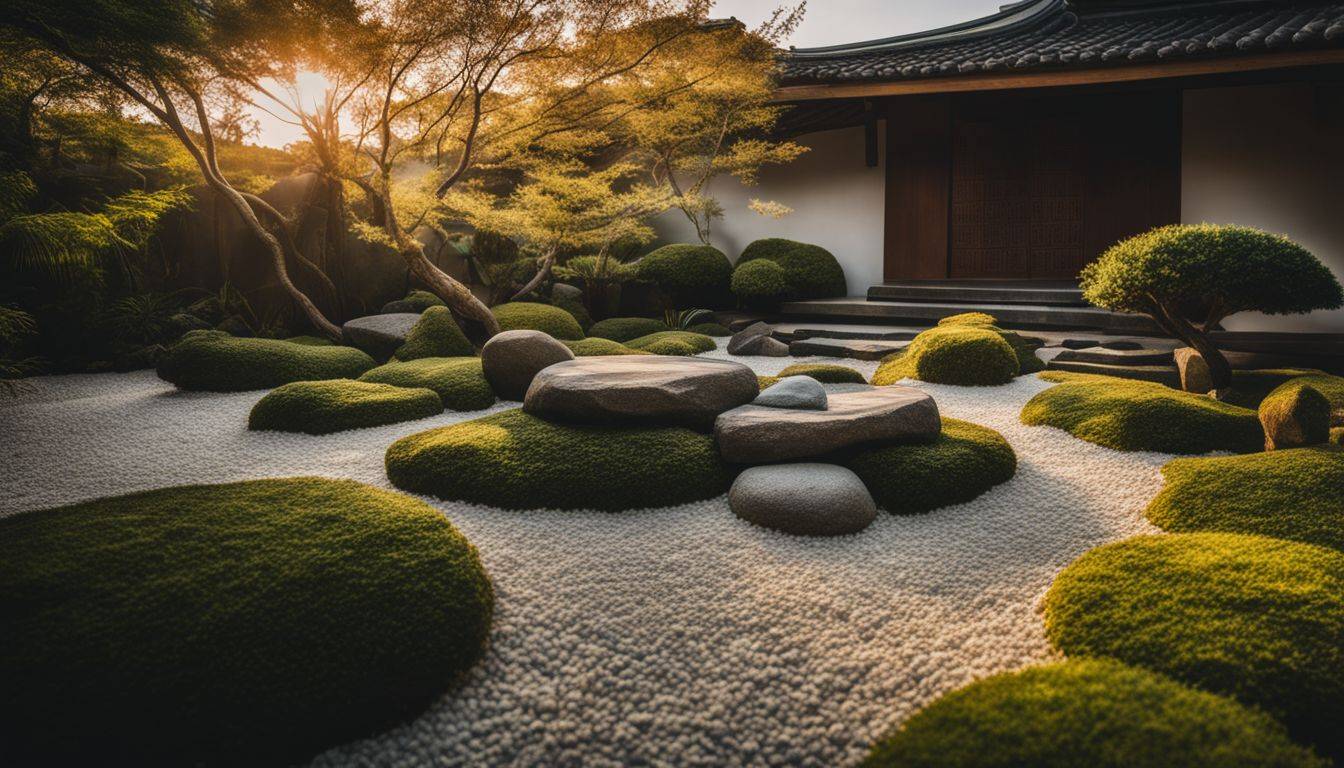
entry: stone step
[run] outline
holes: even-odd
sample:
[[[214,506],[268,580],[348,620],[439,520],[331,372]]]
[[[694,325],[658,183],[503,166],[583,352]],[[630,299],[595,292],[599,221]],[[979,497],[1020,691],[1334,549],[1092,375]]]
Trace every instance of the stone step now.
[[[1161,366],[1174,365],[1172,350],[1150,349],[1114,349],[1099,346],[1085,349],[1064,349],[1053,359],[1060,362],[1073,362],[1137,366]]]
[[[871,340],[867,339],[827,338],[818,337],[795,340],[789,344],[789,354],[796,357],[809,356],[821,356],[862,360],[880,360],[893,353],[901,351],[909,344],[909,340]]]
[[[871,301],[861,298],[851,297],[788,302],[781,306],[780,312],[787,319],[794,320],[802,318],[835,320],[846,319],[857,322],[902,321],[931,324],[944,317],[965,312],[986,312],[996,317],[1001,325],[1012,328],[1040,328],[1085,329],[1115,333],[1161,334],[1160,330],[1152,320],[1144,316],[1109,312],[1095,307],[1067,307],[1047,305],[974,303]]]
[[[1077,286],[1072,284],[1046,285],[1029,283],[966,281],[915,281],[911,282],[888,282],[868,288],[867,297],[871,301],[891,301],[920,303],[1015,304],[1058,306],[1088,306]]]

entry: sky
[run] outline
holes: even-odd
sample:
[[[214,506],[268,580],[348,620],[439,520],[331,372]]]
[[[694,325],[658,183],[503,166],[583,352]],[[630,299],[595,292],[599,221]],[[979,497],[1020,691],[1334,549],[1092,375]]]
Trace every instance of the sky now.
[[[810,47],[855,42],[926,30],[995,13],[1006,0],[808,0],[808,6],[802,22],[787,44],[802,47]],[[712,16],[721,17],[735,16],[750,27],[756,26],[781,4],[793,4],[798,0],[716,0]],[[254,141],[267,146],[281,147],[301,137],[300,129],[264,112],[254,110],[253,115],[259,121],[260,133]],[[305,100],[321,99],[321,78],[309,78],[304,92]]]

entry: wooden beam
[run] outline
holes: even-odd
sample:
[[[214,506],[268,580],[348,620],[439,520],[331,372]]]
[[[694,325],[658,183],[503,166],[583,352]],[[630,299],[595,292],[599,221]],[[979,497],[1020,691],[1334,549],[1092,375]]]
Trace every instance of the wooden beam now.
[[[1015,89],[1115,83],[1229,73],[1249,72],[1318,65],[1344,64],[1344,48],[1179,61],[1135,65],[1062,70],[1044,69],[1021,73],[982,73],[960,76],[931,77],[896,81],[787,86],[776,89],[774,102],[794,102],[818,100]]]

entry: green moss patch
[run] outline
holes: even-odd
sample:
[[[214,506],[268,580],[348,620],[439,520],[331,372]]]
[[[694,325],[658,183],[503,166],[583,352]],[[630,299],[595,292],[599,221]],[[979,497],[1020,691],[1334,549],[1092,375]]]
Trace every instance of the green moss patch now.
[[[253,407],[248,420],[248,429],[295,432],[318,435],[425,418],[441,413],[444,407],[439,395],[431,389],[411,388],[343,379],[333,380],[294,382],[271,391]]]
[[[424,388],[432,390],[438,394],[445,408],[455,411],[468,411],[486,408],[495,403],[495,395],[483,373],[480,359],[475,357],[425,358],[412,361],[389,363],[370,370],[358,379],[363,381],[409,388]]]
[[[879,385],[895,384],[904,377],[934,383],[977,386],[999,385],[1010,382],[1021,369],[1015,351],[997,330],[973,325],[951,325],[936,327],[922,332],[903,350],[885,359],[874,374],[873,383]]]
[[[635,349],[650,352],[654,354],[686,356],[711,351],[717,348],[717,344],[712,337],[687,331],[661,331],[626,341],[626,346]]]
[[[963,325],[982,326],[994,326],[998,323],[997,318],[989,314],[981,312],[966,312],[945,317],[939,320],[937,324],[941,326]]]
[[[693,324],[684,330],[691,332],[713,337],[728,337],[732,335],[731,331],[725,326],[719,323],[713,322]]]
[[[561,308],[549,305],[529,302],[510,302],[493,307],[491,311],[495,316],[502,330],[534,330],[544,332],[556,339],[575,340],[584,338],[583,330],[573,315]]]
[[[1207,396],[1183,392],[1158,384],[1103,376],[1075,375],[1061,378],[1066,382],[1037,394],[1022,408],[1021,421],[1029,425],[1045,425],[1060,428],[1081,439],[1117,450],[1193,454],[1222,450],[1243,453],[1259,451],[1263,445],[1264,435],[1255,411],[1215,400]]]
[[[792,364],[780,371],[777,377],[781,378],[794,375],[808,376],[822,383],[855,383],[862,384],[867,383],[862,373],[850,367],[835,364],[813,363]]]
[[[416,499],[349,481],[299,478],[162,489],[0,519],[0,620],[5,636],[0,652],[0,735],[9,750],[51,764],[288,764],[415,716],[453,685],[484,651],[492,618],[494,592],[474,548],[437,510]]]
[[[914,514],[973,500],[991,488],[1012,478],[1016,470],[1016,456],[1011,446],[997,431],[965,421],[943,417],[941,434],[932,443],[887,446],[863,450],[846,460],[845,464],[862,479],[879,506],[895,514]]]
[[[1060,574],[1044,599],[1046,628],[1051,644],[1071,657],[1108,657],[1166,674],[1180,681],[1259,707],[1280,719],[1294,737],[1337,759],[1344,751],[1344,643],[1344,552],[1270,537],[1217,533],[1195,533],[1137,537],[1089,551]]]
[[[407,361],[430,357],[449,357],[470,356],[475,354],[475,349],[460,328],[449,309],[444,306],[432,306],[425,310],[407,335],[406,340],[394,355],[397,360]]]
[[[486,417],[412,435],[393,444],[385,454],[388,476],[396,487],[441,498],[513,509],[537,508],[618,510],[675,505],[725,494],[733,476],[722,461],[712,437],[682,428],[649,428],[563,425],[547,422],[515,409]]]
[[[633,355],[647,355],[653,353],[642,350],[634,349],[615,341],[609,339],[597,337],[590,337],[577,341],[562,341],[577,357],[590,356]]]
[[[240,338],[218,331],[192,331],[160,357],[157,368],[158,377],[173,384],[180,389],[223,392],[269,389],[294,381],[353,378],[374,367],[375,361],[362,351],[350,347],[316,345],[261,338]]]
[[[788,294],[792,297],[807,299],[846,296],[847,288],[843,270],[833,254],[820,246],[779,238],[766,238],[751,242],[743,251],[738,261],[739,268],[743,265],[759,259],[764,259],[778,264],[783,270],[789,289]]]
[[[1258,534],[1344,549],[1344,451],[1321,448],[1300,448],[1239,456],[1180,459],[1169,462],[1162,471],[1167,483],[1147,508],[1146,516],[1157,526],[1172,532],[1214,531]]]
[[[1076,660],[992,676],[942,696],[909,719],[903,726],[876,743],[863,765],[867,768],[1000,768],[1015,766],[1038,768],[1167,768],[1171,766],[1218,766],[1226,768],[1324,768],[1327,763],[1290,740],[1281,725],[1265,714],[1221,696],[1199,691],[1154,673],[1105,660]]]
[[[598,337],[620,342],[626,342],[633,339],[659,332],[670,330],[666,323],[657,319],[642,317],[617,317],[598,321],[590,327],[588,333],[590,337]]]

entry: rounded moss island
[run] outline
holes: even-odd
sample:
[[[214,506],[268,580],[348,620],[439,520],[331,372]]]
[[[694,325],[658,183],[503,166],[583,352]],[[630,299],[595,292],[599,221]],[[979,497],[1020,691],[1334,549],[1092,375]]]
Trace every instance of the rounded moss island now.
[[[275,339],[235,337],[221,331],[192,331],[167,350],[158,362],[157,376],[183,390],[228,392],[270,389],[295,381],[356,378],[376,365],[373,359],[358,349],[344,346],[297,343]]]
[[[844,463],[861,478],[879,506],[895,514],[914,514],[973,500],[991,488],[1012,478],[1016,471],[1016,456],[1011,446],[997,431],[965,421],[943,417],[941,434],[931,443],[886,446],[860,450]]]
[[[590,327],[588,333],[589,337],[595,337],[607,339],[618,342],[624,342],[651,334],[671,330],[663,321],[651,318],[639,317],[616,317],[598,321]]]
[[[484,375],[480,357],[451,357],[446,358],[424,358],[403,362],[391,362],[373,369],[360,376],[360,381],[410,388],[423,388],[436,391],[446,409],[457,411],[481,410],[494,404],[497,398]]]
[[[653,333],[624,342],[628,348],[649,352],[653,354],[687,356],[715,350],[718,345],[713,338],[699,333],[677,330],[670,330]]]
[[[545,304],[526,302],[511,302],[495,306],[491,310],[499,323],[501,331],[516,330],[534,330],[543,332],[558,340],[576,340],[584,338],[584,332],[577,319],[569,312],[559,307]]]
[[[904,725],[874,745],[863,768],[1003,768],[1014,765],[1038,768],[1166,768],[1170,766],[1218,766],[1222,768],[1326,768],[1328,763],[1290,740],[1282,726],[1265,714],[1227,698],[1193,689],[1155,673],[1104,660],[1075,660],[992,676],[942,696],[911,717]]]
[[[1344,451],[1327,448],[1299,448],[1228,457],[1175,459],[1161,469],[1167,483],[1147,507],[1146,515],[1157,527],[1174,532],[1214,531],[1259,534],[1344,550]]]
[[[606,511],[668,506],[715,497],[727,492],[733,474],[721,459],[711,436],[682,428],[561,425],[514,410],[415,434],[391,444],[385,458],[389,480],[397,487],[420,494],[511,509],[594,509]]]
[[[605,338],[593,336],[580,340],[563,342],[577,357],[598,356],[629,355],[648,355],[653,353],[628,347],[621,343]]]
[[[933,383],[973,386],[988,386],[1005,384],[1013,380],[1020,370],[1017,354],[1000,332],[987,327],[954,324],[934,327],[921,333],[903,350],[886,358],[874,373],[873,384],[890,385],[907,378]]]
[[[1294,738],[1337,760],[1344,751],[1344,623],[1344,552],[1263,536],[1216,533],[1143,535],[1091,550],[1069,565],[1055,580],[1044,600],[1046,633],[1053,646],[1070,657],[1107,657],[1168,675],[1173,679],[1259,707],[1284,723]]]
[[[810,377],[819,382],[832,384],[847,383],[863,384],[867,383],[862,373],[850,367],[838,364],[816,363],[801,363],[789,365],[776,374],[776,378],[781,378],[798,375]]]
[[[442,413],[444,407],[439,395],[433,390],[341,379],[295,382],[281,386],[266,395],[252,408],[247,427],[251,430],[294,432],[318,435],[426,418]]]
[[[0,648],[0,734],[11,754],[59,764],[288,764],[305,760],[323,749],[390,727],[416,715],[451,688],[484,653],[493,616],[493,589],[474,547],[433,507],[413,498],[350,481],[292,478],[164,489],[13,516],[0,521],[0,623],[6,628]]]

